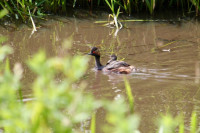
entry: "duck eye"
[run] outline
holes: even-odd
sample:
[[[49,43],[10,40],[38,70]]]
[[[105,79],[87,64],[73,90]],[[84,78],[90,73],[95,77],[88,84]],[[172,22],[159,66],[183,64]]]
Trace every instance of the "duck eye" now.
[[[91,52],[94,54],[95,54],[95,51]]]

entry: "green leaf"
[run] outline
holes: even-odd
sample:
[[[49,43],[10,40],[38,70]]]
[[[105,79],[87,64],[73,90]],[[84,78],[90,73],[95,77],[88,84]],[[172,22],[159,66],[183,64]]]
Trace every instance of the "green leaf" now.
[[[195,111],[193,111],[191,118],[191,122],[190,133],[196,133],[197,129],[197,115]]]
[[[7,55],[13,53],[13,49],[10,47],[6,45],[5,45],[1,47],[0,50],[0,60],[1,62],[5,59]]]
[[[6,15],[8,14],[8,10],[6,9],[4,9],[0,11],[0,19]]]
[[[124,79],[125,83],[126,93],[128,97],[129,103],[130,112],[133,113],[134,111],[134,98],[132,94],[131,88],[129,83],[128,80]]]
[[[91,133],[95,133],[96,131],[95,132],[96,128],[96,115],[97,114],[93,113],[91,121],[91,123],[90,127]]]
[[[105,0],[107,4],[111,10],[112,12],[112,8],[111,5],[108,1],[109,0]]]

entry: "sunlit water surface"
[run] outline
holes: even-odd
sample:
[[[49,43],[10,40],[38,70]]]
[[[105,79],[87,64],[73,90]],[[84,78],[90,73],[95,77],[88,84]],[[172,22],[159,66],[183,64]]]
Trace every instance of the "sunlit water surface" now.
[[[169,112],[174,115],[177,115],[182,112],[185,115],[186,123],[189,123],[190,116],[193,109],[199,109],[200,103],[200,93],[199,89],[200,79],[200,24],[195,21],[185,21],[172,23],[166,22],[127,22],[123,24],[127,27],[120,30],[116,36],[114,35],[116,30],[93,23],[97,20],[105,20],[108,18],[83,19],[60,17],[55,17],[45,22],[40,22],[40,26],[37,31],[31,37],[32,28],[25,25],[20,26],[16,31],[11,28],[7,29],[0,27],[0,34],[8,37],[7,43],[13,47],[15,52],[10,58],[12,64],[19,62],[23,64],[24,70],[24,74],[23,81],[25,85],[23,92],[24,96],[28,101],[31,97],[31,91],[28,86],[32,83],[34,76],[27,68],[25,61],[30,58],[40,49],[44,49],[47,53],[48,56],[65,56],[67,51],[62,51],[62,42],[69,37],[73,38],[71,51],[71,54],[79,54],[85,56],[85,53],[89,52],[91,46],[96,46],[100,48],[102,57],[102,64],[105,64],[109,58],[109,55],[114,52],[119,57],[117,58],[137,67],[141,72],[129,74],[129,75],[106,74],[102,72],[93,70],[94,64],[95,66],[93,57],[90,57],[89,65],[85,79],[88,85],[86,91],[93,94],[97,99],[106,98],[111,100],[115,100],[122,96],[126,96],[124,84],[124,77],[129,80],[135,100],[135,112],[139,114],[141,117],[140,131],[144,133],[157,131],[156,130],[155,122],[162,112],[163,113]],[[105,120],[105,112],[102,110],[97,110],[97,132],[101,133],[101,125]]]

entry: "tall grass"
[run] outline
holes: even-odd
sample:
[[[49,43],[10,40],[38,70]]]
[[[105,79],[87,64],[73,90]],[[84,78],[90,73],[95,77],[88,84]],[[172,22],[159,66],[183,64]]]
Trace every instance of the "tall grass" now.
[[[126,92],[128,98],[130,111],[132,114],[134,111],[134,97],[133,97],[130,85],[127,79],[123,79],[125,80],[125,84]]]
[[[153,12],[155,8],[155,0],[145,0],[145,1],[150,13],[153,14]]]
[[[193,111],[191,116],[190,127],[185,126],[184,121],[184,119],[183,114],[177,115],[179,116],[173,117],[173,116],[168,114],[166,115],[161,116],[161,117],[158,121],[159,129],[159,133],[174,133],[176,131],[179,133],[189,132],[190,133],[199,133],[200,131],[200,129],[198,125],[197,119],[198,119],[196,111]]]
[[[119,6],[120,4],[121,11],[123,11],[129,14],[136,12],[148,11],[151,15],[156,9],[160,9],[159,12],[162,9],[172,9],[176,7],[184,12],[187,11],[192,12],[192,11],[196,12],[196,15],[198,15],[200,10],[200,5],[199,0],[101,0],[69,0],[34,0],[36,1],[28,0],[1,0],[0,3],[0,9],[7,9],[12,16],[17,19],[21,18],[24,22],[29,19],[29,15],[28,8],[29,7],[31,11],[31,15],[35,17],[42,17],[45,13],[60,14],[66,13],[69,7],[78,8],[83,7],[81,8],[86,8],[91,10],[95,10],[97,8],[90,8],[93,7],[101,7],[109,9],[110,8],[109,3],[118,3]],[[111,8],[112,13],[116,12],[118,8],[117,9],[113,9],[116,8],[117,4],[114,4],[114,7]]]
[[[116,26],[117,29],[121,29],[122,28],[122,24],[121,23],[118,19],[118,17],[120,13],[120,3],[119,2],[115,0],[111,0],[111,2],[110,2],[107,0],[105,0],[107,4],[112,12],[113,13],[109,15],[109,21],[110,21],[110,15],[113,19],[113,22],[108,22],[110,23],[108,24],[114,24],[112,25]],[[115,7],[117,6],[118,7],[117,12],[115,8]]]
[[[97,114],[93,113],[91,121],[91,123],[90,127],[91,133],[95,133],[96,131],[96,115]]]
[[[197,124],[197,115],[195,111],[193,111],[191,118],[191,124],[190,129],[191,127],[190,133],[196,133],[198,125]]]
[[[191,0],[193,6],[194,5],[196,9],[196,11],[195,9],[196,15],[197,17],[200,10],[199,0]]]
[[[4,10],[0,11],[0,19],[6,15],[8,14],[8,10],[6,9],[2,9]]]

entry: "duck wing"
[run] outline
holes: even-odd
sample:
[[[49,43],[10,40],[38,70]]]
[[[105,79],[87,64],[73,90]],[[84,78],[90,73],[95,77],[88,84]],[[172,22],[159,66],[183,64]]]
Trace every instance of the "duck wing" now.
[[[123,61],[112,61],[104,67],[108,70],[110,70],[122,67],[126,67],[130,66],[130,65]]]
[[[112,63],[113,61],[113,59],[110,59],[106,64],[106,66]]]

